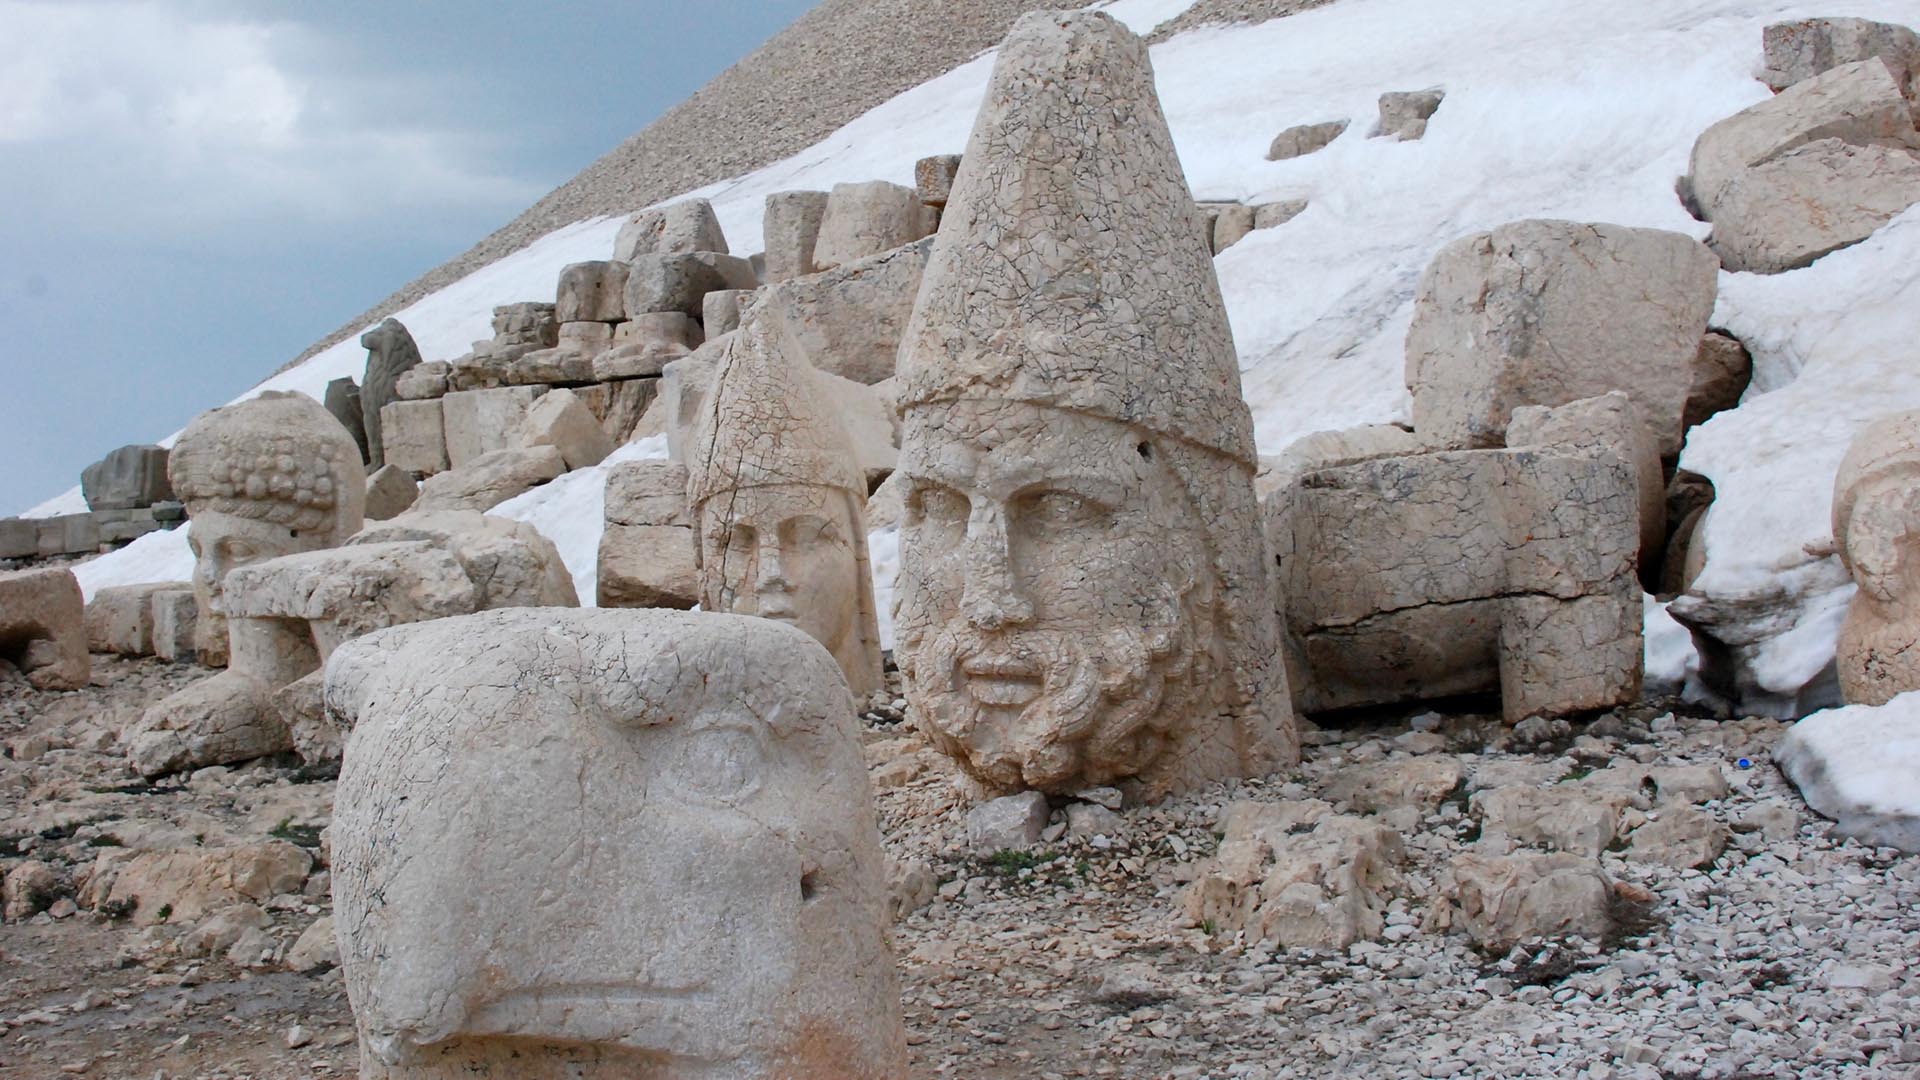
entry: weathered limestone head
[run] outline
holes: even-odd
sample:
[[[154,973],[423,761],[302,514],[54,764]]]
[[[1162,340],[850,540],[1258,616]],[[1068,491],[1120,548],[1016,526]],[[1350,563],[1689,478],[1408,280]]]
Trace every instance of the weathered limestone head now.
[[[688,502],[695,520],[699,554],[701,603],[704,610],[752,615],[792,622],[829,648],[858,699],[883,686],[883,672],[864,521],[866,485],[853,445],[781,317],[764,304],[753,307],[718,365],[698,416],[690,450]]]
[[[191,517],[189,540],[196,557],[194,584],[202,619],[224,616],[223,582],[230,569],[278,556],[336,546],[362,528],[366,479],[357,443],[339,422],[315,400],[298,393],[267,392],[258,397],[201,414],[180,434],[169,459],[169,481]]]
[[[1264,774],[1298,758],[1253,484],[1257,459],[1238,364],[1210,257],[1157,99],[1145,44],[1105,14],[1027,14],[1005,42],[956,180],[900,355],[901,458],[908,485],[895,618],[902,669],[923,728],[991,794],[1027,788],[1061,792],[1125,779],[1147,799],[1222,777]]]
[[[1837,474],[1832,512],[1835,547],[1858,588],[1841,632],[1836,663],[1843,697],[1851,704],[1882,704],[1904,691],[1920,688],[1920,509],[1920,410],[1886,415],[1863,429],[1850,445]]]
[[[326,667],[325,705],[355,729],[345,751],[333,825],[336,922],[348,989],[370,1075],[409,1080],[483,1075],[546,1078],[895,1078],[905,1076],[904,1027],[887,943],[880,845],[850,699],[831,657],[805,633],[767,619],[659,610],[593,611],[503,610],[387,629],[342,645]]]

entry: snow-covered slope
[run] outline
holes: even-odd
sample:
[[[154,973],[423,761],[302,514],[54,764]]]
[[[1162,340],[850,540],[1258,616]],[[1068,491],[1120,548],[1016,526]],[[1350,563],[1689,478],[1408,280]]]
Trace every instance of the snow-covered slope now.
[[[1185,32],[1152,50],[1161,96],[1195,194],[1204,199],[1311,199],[1309,209],[1285,226],[1252,234],[1217,259],[1263,453],[1315,430],[1406,418],[1402,348],[1418,274],[1447,241],[1521,217],[1554,217],[1664,228],[1705,236],[1673,194],[1695,137],[1710,124],[1768,96],[1756,79],[1763,25],[1786,17],[1841,13],[1920,25],[1920,0],[1854,0],[1846,5],[1778,0],[1630,0],[1582,5],[1503,0],[1437,5],[1428,0],[1343,0],[1281,20]],[[1684,462],[1714,479],[1722,505],[1710,519],[1703,591],[1735,594],[1764,585],[1783,589],[1761,634],[1783,644],[1760,659],[1769,686],[1803,680],[1832,654],[1832,613],[1847,587],[1818,548],[1827,531],[1827,488],[1847,437],[1875,412],[1916,405],[1912,376],[1889,377],[1920,341],[1920,224],[1910,215],[1860,249],[1835,254],[1807,269],[1768,278],[1723,273],[1720,319],[1754,346],[1762,373],[1741,408],[1704,426]],[[710,197],[736,250],[756,249],[765,194],[877,177],[908,183],[917,157],[962,150],[993,60],[989,54],[900,95],[793,158],[693,193]],[[429,358],[449,359],[486,334],[492,304],[549,296],[564,263],[607,255],[617,223],[603,218],[571,226],[399,312]],[[1379,93],[1444,85],[1446,101],[1419,142],[1368,139]],[[83,567],[83,584],[178,574],[180,539],[150,539]],[[1344,116],[1353,126],[1324,151],[1288,162],[1264,161],[1271,136],[1290,125]],[[318,392],[329,378],[358,371],[365,354],[349,340],[262,386]],[[552,498],[524,508],[529,519],[555,535],[592,532],[583,499]],[[1192,6],[1183,0],[1122,0],[1108,9],[1142,32]],[[77,491],[36,510],[74,509]]]

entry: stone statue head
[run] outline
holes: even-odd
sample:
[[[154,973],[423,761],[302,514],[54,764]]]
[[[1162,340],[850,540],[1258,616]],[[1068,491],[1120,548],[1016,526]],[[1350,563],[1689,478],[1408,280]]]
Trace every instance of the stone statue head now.
[[[256,398],[202,413],[178,438],[169,459],[169,478],[190,517],[189,542],[196,556],[194,584],[203,617],[224,615],[223,582],[230,569],[271,558],[338,545],[362,527],[365,492],[364,471],[355,439],[323,406],[303,394],[268,392]]]
[[[1250,413],[1240,393],[1238,365],[1213,269],[1155,93],[1144,44],[1105,14],[1025,15],[1003,47],[952,194],[900,355],[901,469],[907,485],[895,614],[898,655],[920,726],[992,794],[1026,788],[1060,792],[1111,782],[1137,783],[1148,798],[1217,778],[1262,773],[1292,762],[1297,753],[1271,601],[1267,556],[1252,485],[1256,463]]]
[[[696,421],[689,456],[689,498],[699,545],[701,603],[704,610],[754,615],[791,622],[825,645],[839,663],[858,699],[881,687],[883,674],[864,523],[866,484],[851,442],[775,305],[761,304],[751,309],[716,368]]]
[[[1836,476],[1832,515],[1836,551],[1858,588],[1841,629],[1836,654],[1836,668],[1842,695],[1849,704],[1881,704],[1906,691],[1920,689],[1920,409],[1883,416],[1860,431],[1849,446]]]
[[[850,699],[832,658],[807,635],[767,619],[661,610],[520,610],[450,618],[384,630],[342,645],[326,668],[326,708],[351,725],[333,819],[336,917],[348,990],[366,1056],[395,1080],[484,1075],[540,1077],[903,1077],[904,1035],[885,928],[882,856]]]

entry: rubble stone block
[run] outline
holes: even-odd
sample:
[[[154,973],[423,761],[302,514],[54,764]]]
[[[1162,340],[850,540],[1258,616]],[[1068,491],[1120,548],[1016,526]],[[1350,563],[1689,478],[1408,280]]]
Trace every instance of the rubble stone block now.
[[[83,495],[90,511],[147,508],[156,502],[172,499],[173,493],[167,477],[168,450],[155,445],[130,445],[119,448],[83,470],[81,484]]]
[[[553,445],[531,447],[508,447],[489,451],[451,469],[428,478],[422,485],[412,510],[416,512],[456,510],[486,511],[503,502],[563,475],[567,468],[562,452]]]
[[[89,651],[127,656],[154,655],[154,600],[157,594],[168,592],[183,592],[191,596],[192,585],[185,582],[163,582],[101,588],[86,605],[85,617]]]
[[[426,361],[402,374],[395,382],[395,399],[413,401],[439,398],[449,391],[448,380],[452,365],[446,361]]]
[[[1269,540],[1284,577],[1280,587],[1297,666],[1292,682],[1301,708],[1310,711],[1499,690],[1508,722],[1610,706],[1635,700],[1641,677],[1640,590],[1634,567],[1639,538],[1636,478],[1620,458],[1534,450],[1429,453],[1383,458],[1303,474],[1267,501]]]
[[[1736,407],[1750,384],[1752,373],[1752,356],[1740,341],[1724,333],[1710,330],[1703,338],[1695,360],[1693,381],[1689,391],[1683,421],[1688,430],[1718,413]]]
[[[579,322],[617,322],[627,317],[624,301],[628,264],[624,262],[600,260],[570,264],[561,271],[557,285],[554,315],[559,324],[559,336],[564,339],[568,324]]]
[[[1527,219],[1447,245],[1423,274],[1407,339],[1406,376],[1413,399],[1413,427],[1429,445],[1462,448],[1501,446],[1512,410],[1523,405],[1557,405],[1621,389],[1631,398],[1658,438],[1663,457],[1677,454],[1684,437],[1683,417],[1699,343],[1716,298],[1718,261],[1706,247],[1685,234],[1602,224]]]
[[[684,465],[664,459],[647,459],[623,462],[608,469],[604,498],[605,522],[610,525],[669,525],[687,527],[693,523],[687,506],[688,470]]]
[[[524,344],[538,348],[551,347],[557,344],[558,317],[556,304],[536,302],[522,302],[494,307],[492,316],[493,342],[500,345]]]
[[[946,204],[962,160],[961,155],[938,155],[919,159],[915,166],[915,195],[923,205],[942,209]]]
[[[1001,851],[1023,849],[1039,843],[1050,814],[1048,798],[1042,793],[1029,791],[993,799],[969,810],[966,816],[967,846],[977,855],[991,855]]]
[[[513,386],[494,389],[453,392],[441,399],[444,416],[447,461],[452,468],[458,468],[485,454],[512,446],[528,409],[545,388],[532,386]]]
[[[435,397],[422,400],[398,400],[387,405],[383,411],[383,442],[389,463],[410,474],[432,475],[450,468],[443,414],[443,398]]]
[[[1612,885],[1595,858],[1565,853],[1523,853],[1501,856],[1465,853],[1454,857],[1451,869],[1460,926],[1481,947],[1499,953],[1528,938],[1576,935],[1598,940],[1611,928]]]
[[[613,342],[614,327],[611,323],[582,321],[578,322],[564,322],[560,325],[558,349],[576,351],[590,356],[610,346]],[[527,354],[535,357],[540,353]]]
[[[884,181],[836,184],[828,198],[814,252],[814,264],[823,271],[898,248],[932,234],[935,220],[931,209],[920,202],[913,189]]]
[[[625,445],[639,435],[642,422],[658,395],[660,380],[656,378],[630,378],[572,388],[573,392],[595,416],[615,446]]]
[[[1224,837],[1215,859],[1206,864],[1182,897],[1183,911],[1191,924],[1214,927],[1213,933],[1227,937],[1243,932],[1248,940],[1270,942],[1286,948],[1343,949],[1357,941],[1378,939],[1383,930],[1391,892],[1402,886],[1398,868],[1406,856],[1399,835],[1378,820],[1334,813],[1329,805],[1314,799],[1278,804],[1243,801],[1231,805],[1223,816]]]
[[[166,528],[155,517],[150,507],[130,510],[110,510],[93,512],[98,529],[100,543],[103,547],[124,544],[152,532]]]
[[[1714,228],[1710,243],[1726,270],[1777,273],[1804,267],[1822,256],[1860,242],[1920,200],[1920,153],[1903,146],[1855,145],[1835,138],[1804,144],[1742,172],[1722,188],[1712,216]]]
[[[0,573],[0,657],[25,675],[30,684],[40,689],[77,690],[86,687],[90,676],[87,623],[81,589],[71,570],[63,568],[45,568]]]
[[[664,525],[608,525],[603,533],[598,554],[597,606],[607,607],[691,609],[699,600],[699,577],[697,563],[697,539],[692,527]]]
[[[388,520],[408,510],[418,497],[418,485],[407,470],[392,462],[370,474],[367,480],[367,496],[364,515],[367,520]]]
[[[554,389],[536,400],[529,409],[523,422],[522,442],[528,447],[551,446],[560,451],[568,471],[596,465],[614,450],[615,446],[591,411],[568,389]]]
[[[1771,24],[1763,32],[1764,70],[1761,77],[1776,93],[1841,65],[1877,58],[1883,61],[1909,99],[1920,99],[1920,35],[1909,27],[1857,18],[1804,18]]]
[[[1255,228],[1255,208],[1237,203],[1204,204],[1214,212],[1211,240],[1212,250],[1215,254],[1225,250],[1242,239]]]
[[[667,364],[690,354],[702,341],[701,326],[683,311],[643,313],[617,327],[611,347],[594,356],[592,364],[593,377],[599,381],[657,377]]]
[[[710,201],[702,198],[684,200],[664,207],[640,211],[630,216],[617,233],[614,249],[614,260],[622,262],[631,262],[641,255],[671,255],[704,252],[728,254],[729,248]]]
[[[1349,127],[1349,120],[1344,119],[1297,125],[1281,132],[1272,142],[1267,153],[1267,161],[1278,161],[1291,159],[1313,153],[1324,148],[1341,135]]]
[[[1293,199],[1260,204],[1253,208],[1253,229],[1262,230],[1277,227],[1286,223],[1304,211],[1308,205],[1308,201],[1304,199]]]
[[[1556,406],[1525,406],[1514,410],[1506,433],[1509,447],[1558,447],[1583,453],[1617,455],[1634,470],[1638,495],[1640,537],[1639,566],[1651,568],[1661,556],[1666,542],[1666,486],[1659,445],[1631,399],[1621,391]]]
[[[1883,60],[1870,59],[1839,66],[1800,82],[1777,95],[1713,124],[1698,137],[1691,151],[1687,183],[1693,199],[1708,221],[1719,223],[1721,202],[1742,174],[1813,142],[1834,139],[1855,146],[1920,147],[1920,132],[1915,132],[1912,107]]]
[[[814,273],[819,269],[815,262],[815,250],[829,195],[820,191],[786,191],[766,196],[763,224],[767,282],[774,283]]]
[[[927,266],[933,242],[931,238],[806,277],[767,288],[755,303],[778,313],[808,361],[820,370],[868,385],[893,376],[898,350]]]
[[[732,256],[707,253],[637,256],[630,267],[624,301],[629,318],[636,319],[647,312],[678,312],[695,318],[702,312],[705,296],[712,291],[731,289],[753,289],[759,285],[749,262]]]
[[[196,634],[198,606],[190,588],[185,591],[164,591],[156,593],[151,599],[153,627],[153,654],[160,659],[172,662],[184,662],[193,660],[197,657]]]
[[[706,294],[704,299],[701,320],[703,335],[710,336],[726,333],[738,328],[744,308],[750,304],[756,292],[747,290],[720,290]]]
[[[1445,90],[1437,87],[1416,91],[1383,92],[1378,101],[1379,118],[1373,137],[1391,136],[1401,141],[1416,140],[1423,136],[1430,119],[1437,111],[1445,97]]]

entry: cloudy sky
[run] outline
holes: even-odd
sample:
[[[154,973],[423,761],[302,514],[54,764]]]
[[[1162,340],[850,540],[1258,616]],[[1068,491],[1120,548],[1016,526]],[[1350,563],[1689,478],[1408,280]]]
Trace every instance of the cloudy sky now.
[[[803,13],[815,0],[555,0],[537,5],[375,0],[0,0],[0,38],[9,45],[0,73],[0,474],[0,516],[20,511],[76,483],[81,467],[118,445],[163,437],[203,408],[234,396],[409,280],[460,252],[642,127]]]

